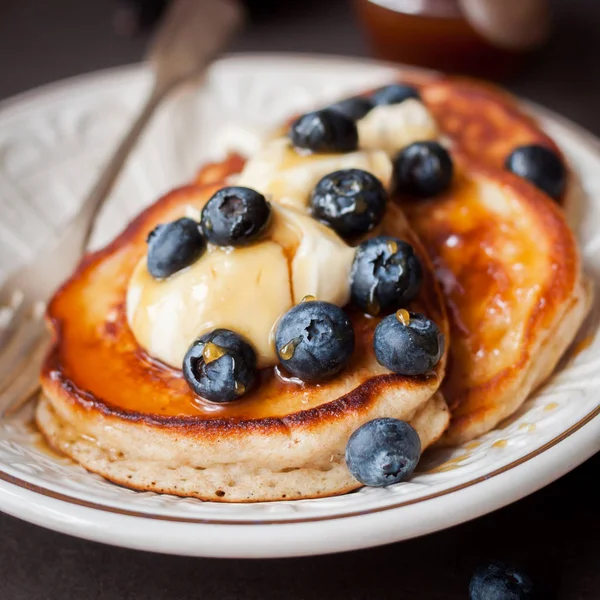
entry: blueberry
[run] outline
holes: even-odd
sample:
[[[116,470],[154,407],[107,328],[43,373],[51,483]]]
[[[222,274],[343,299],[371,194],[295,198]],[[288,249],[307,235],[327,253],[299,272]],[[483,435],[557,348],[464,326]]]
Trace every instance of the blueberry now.
[[[201,233],[197,222],[188,218],[181,218],[170,223],[158,225],[147,237],[148,246],[147,263],[148,270],[153,277],[157,279],[165,278],[192,264],[201,256],[205,249],[206,243]]]
[[[566,170],[561,160],[553,151],[546,147],[538,145],[524,145],[516,148],[506,159],[505,168],[530,182],[556,200],[561,196],[564,190],[566,181]]]
[[[374,315],[406,306],[418,295],[422,281],[422,269],[420,261],[411,245],[406,242],[390,236],[379,236],[362,242],[357,249],[350,274],[351,296],[353,303],[367,313]]]
[[[374,175],[359,169],[343,169],[324,176],[317,184],[312,193],[310,205],[312,216],[333,229],[342,237],[352,237],[366,233],[380,222],[385,212],[387,201],[387,194],[381,182]]]
[[[250,188],[235,186],[223,187],[213,195],[204,207],[201,214],[201,228],[207,240],[215,245],[224,246],[239,246],[247,244],[253,241],[262,234],[268,224],[271,212],[270,205],[262,194]]]
[[[436,366],[443,354],[445,342],[444,337],[435,323],[423,315],[401,309],[395,314],[389,315],[380,322],[375,329],[373,342],[376,359],[383,366],[397,374],[408,376],[424,375]]]
[[[307,382],[316,382],[328,379],[340,372],[348,363],[354,349],[354,333],[352,325],[345,312],[336,305],[321,301],[305,301],[290,309],[280,320],[277,326],[275,338],[276,350],[283,366],[293,375]]]
[[[399,152],[393,159],[393,186],[395,191],[399,193],[422,197],[433,197],[449,188],[453,175],[453,162],[447,150],[436,141],[424,141],[411,144]]]
[[[223,403],[237,399],[251,388],[255,380],[257,368],[255,352],[248,342],[235,332],[225,329],[218,329],[203,335],[192,344],[185,355],[183,363],[183,375],[191,389],[199,396],[210,401]]]
[[[375,106],[397,104],[402,102],[407,99],[412,98],[420,100],[421,96],[416,88],[412,86],[404,84],[392,84],[375,90],[371,95],[371,100]]]
[[[336,110],[328,108],[302,115],[291,126],[289,135],[294,146],[316,152],[347,152],[356,150],[358,146],[358,133],[355,121]]]
[[[499,562],[493,562],[491,564],[479,567],[474,573],[469,586],[470,600],[529,600],[533,598],[533,582],[528,576],[510,567]]]
[[[373,103],[370,98],[366,97],[357,96],[355,97],[347,98],[332,105],[328,108],[339,112],[351,119],[358,120],[364,117],[373,107]]]
[[[421,444],[419,436],[412,426],[404,421],[391,418],[379,418],[367,422],[355,431],[349,439],[346,449],[346,463],[353,476],[362,484],[377,487],[382,487],[397,483],[406,479],[412,474],[419,460],[421,452]]]

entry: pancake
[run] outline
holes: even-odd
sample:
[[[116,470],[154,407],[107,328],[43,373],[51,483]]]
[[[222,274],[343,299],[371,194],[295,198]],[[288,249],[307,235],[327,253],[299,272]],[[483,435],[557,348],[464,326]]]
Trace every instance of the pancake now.
[[[591,284],[583,274],[577,243],[567,224],[564,211],[546,195],[529,182],[504,170],[504,160],[517,145],[540,144],[552,149],[565,161],[559,149],[532,118],[522,112],[513,98],[489,85],[461,79],[444,78],[420,83],[421,94],[443,133],[450,141],[451,153],[458,173],[451,189],[442,196],[424,201],[397,198],[427,249],[447,300],[452,332],[448,374],[442,388],[452,412],[451,424],[442,441],[449,446],[467,441],[491,429],[518,409],[531,392],[548,378],[574,338],[590,307],[592,295]],[[576,185],[573,174],[569,173],[566,192],[559,202],[567,205]]]
[[[413,202],[405,198],[398,199],[429,252],[447,302],[452,331],[449,367],[442,389],[452,411],[451,425],[442,442],[452,445],[467,441],[488,431],[517,410],[532,391],[547,379],[575,336],[589,309],[592,296],[590,282],[583,276],[577,245],[560,208],[544,194],[517,176],[476,162],[454,150],[453,155],[458,172],[451,190],[435,199]]]
[[[146,251],[146,235],[157,225],[182,216],[192,207],[199,210],[230,175],[242,166],[238,156],[223,163],[208,165],[195,184],[172,191],[144,212],[108,247],[87,257],[50,302],[47,313],[54,339],[41,376],[43,395],[36,412],[37,423],[51,445],[90,470],[127,487],[218,501],[241,502],[319,497],[342,493],[360,487],[345,465],[344,454],[348,437],[362,424],[376,417],[396,417],[413,423],[425,448],[437,440],[448,425],[449,414],[443,398],[437,392],[444,374],[445,356],[428,376],[408,378],[390,373],[376,362],[372,348],[372,336],[379,319],[351,311],[357,346],[347,369],[329,383],[299,385],[278,375],[273,368],[263,369],[255,388],[238,401],[223,406],[204,402],[191,392],[180,372],[149,358],[135,340],[125,317],[125,299],[128,282],[136,265]],[[427,257],[399,207],[390,202],[382,232],[398,236],[412,243],[425,268],[421,293],[410,308],[432,318],[446,336],[449,330],[444,303]]]

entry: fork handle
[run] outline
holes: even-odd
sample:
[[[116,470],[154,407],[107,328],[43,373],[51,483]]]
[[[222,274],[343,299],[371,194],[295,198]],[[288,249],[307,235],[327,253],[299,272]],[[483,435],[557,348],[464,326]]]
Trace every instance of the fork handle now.
[[[145,102],[139,114],[122,140],[109,161],[105,166],[101,174],[82,206],[76,218],[82,233],[80,249],[80,256],[84,253],[89,241],[97,214],[112,190],[123,168],[139,137],[161,102],[174,85],[174,81],[166,83],[162,78],[155,78],[152,90]]]

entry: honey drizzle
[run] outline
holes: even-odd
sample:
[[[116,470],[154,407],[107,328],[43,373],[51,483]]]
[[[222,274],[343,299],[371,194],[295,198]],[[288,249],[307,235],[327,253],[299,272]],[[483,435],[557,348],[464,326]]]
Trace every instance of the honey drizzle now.
[[[244,394],[246,391],[246,386],[242,383],[236,380],[234,383],[234,389],[235,393],[239,396]]]
[[[372,315],[375,316],[379,313],[381,308],[379,303],[375,297],[373,292],[366,306],[367,312]]]
[[[313,295],[310,294],[306,295],[302,298],[301,303],[307,302],[316,301],[316,297]]]
[[[396,313],[396,317],[399,322],[406,326],[410,325],[410,316],[409,312],[405,309],[399,309]]]
[[[207,342],[204,347],[202,354],[205,364],[208,364],[218,359],[226,354],[226,350],[212,342]]]
[[[279,356],[284,360],[290,360],[293,356],[295,352],[296,347],[300,344],[301,338],[294,338],[284,345],[278,351]]]
[[[391,254],[395,254],[398,250],[398,246],[396,242],[392,240],[389,240],[386,245],[388,250]]]

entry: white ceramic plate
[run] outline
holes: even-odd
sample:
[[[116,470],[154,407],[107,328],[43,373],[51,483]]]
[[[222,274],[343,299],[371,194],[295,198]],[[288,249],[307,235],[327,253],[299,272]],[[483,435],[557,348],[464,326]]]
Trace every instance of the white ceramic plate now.
[[[336,498],[290,502],[229,505],[126,490],[89,473],[69,460],[47,454],[24,414],[0,423],[0,510],[46,527],[93,540],[134,548],[178,554],[223,557],[275,557],[324,553],[384,544],[431,532],[468,520],[519,499],[563,475],[600,449],[599,393],[600,375],[600,337],[593,337],[600,314],[598,303],[580,337],[579,351],[571,353],[551,382],[527,402],[515,417],[477,441],[452,450],[428,455],[411,481],[382,489],[368,489]],[[101,219],[93,242],[96,246],[111,238],[132,216],[161,193],[189,179],[203,159],[217,158],[232,142],[251,149],[257,132],[280,121],[287,115],[350,92],[390,80],[396,70],[380,63],[324,57],[259,55],[225,58],[214,65],[203,85],[184,88],[165,105],[142,140]],[[0,105],[0,277],[35,255],[36,250],[73,214],[105,158],[148,89],[151,75],[143,65],[99,73],[63,82],[21,96]],[[572,124],[539,108],[531,107],[562,147],[579,174],[588,199],[600,196],[600,142]],[[585,215],[579,234],[589,274],[600,282],[600,203],[582,199],[580,209]]]

